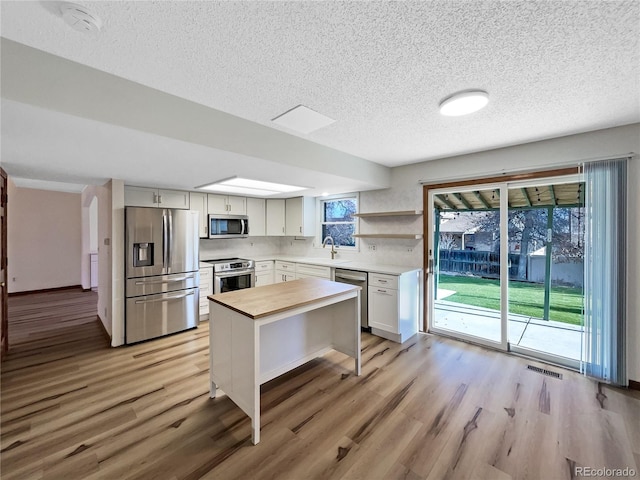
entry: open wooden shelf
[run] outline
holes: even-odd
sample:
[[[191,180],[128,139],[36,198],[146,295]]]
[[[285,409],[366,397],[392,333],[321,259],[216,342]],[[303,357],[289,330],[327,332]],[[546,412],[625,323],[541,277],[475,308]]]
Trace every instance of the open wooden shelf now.
[[[362,238],[382,238],[403,239],[419,239],[423,238],[423,234],[385,234],[382,233],[378,234],[354,234],[353,237]]]
[[[405,211],[396,211],[380,212],[362,213],[358,213],[354,214],[354,216],[362,218],[382,217],[397,216],[418,216],[423,214],[423,211],[419,210],[409,210]]]

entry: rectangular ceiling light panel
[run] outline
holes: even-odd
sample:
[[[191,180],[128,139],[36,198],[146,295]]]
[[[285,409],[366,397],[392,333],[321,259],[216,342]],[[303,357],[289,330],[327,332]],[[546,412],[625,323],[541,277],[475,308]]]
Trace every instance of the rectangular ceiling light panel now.
[[[292,109],[271,120],[276,124],[304,134],[308,134],[335,122],[335,120],[328,117],[302,105],[298,105]]]
[[[267,196],[304,190],[308,187],[304,187],[267,182],[236,177],[222,180],[197,187],[195,188],[216,192],[241,194],[246,195]]]

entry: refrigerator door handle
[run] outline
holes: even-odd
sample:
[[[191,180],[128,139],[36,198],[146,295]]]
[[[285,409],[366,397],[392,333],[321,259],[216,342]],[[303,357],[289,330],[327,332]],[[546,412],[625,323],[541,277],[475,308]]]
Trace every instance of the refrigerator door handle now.
[[[167,263],[167,223],[166,212],[167,211],[163,210],[162,215],[162,251],[163,269],[166,269]]]
[[[193,291],[190,292],[170,297],[166,297],[153,299],[141,300],[136,300],[135,303],[138,304],[157,302],[162,302],[174,300],[183,298],[189,296],[193,295],[196,293]]]
[[[168,253],[168,259],[167,263],[168,263],[167,267],[171,267],[172,258],[171,251],[172,247],[173,227],[172,215],[171,210],[167,210],[168,216],[168,245],[167,249]]]
[[[135,285],[143,285],[162,284],[167,283],[184,281],[187,280],[192,279],[195,277],[192,275],[188,276],[185,276],[177,278],[167,279],[163,280],[147,281],[137,281],[136,280]]]

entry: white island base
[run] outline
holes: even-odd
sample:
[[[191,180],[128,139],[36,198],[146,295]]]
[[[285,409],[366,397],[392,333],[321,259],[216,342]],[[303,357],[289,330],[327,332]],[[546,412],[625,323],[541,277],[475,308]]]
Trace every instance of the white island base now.
[[[294,281],[209,296],[210,302],[210,365],[211,397],[215,398],[217,390],[221,390],[252,419],[252,443],[257,444],[260,440],[260,385],[334,349],[356,359],[354,367],[356,375],[360,375],[360,287],[320,279],[308,278]]]

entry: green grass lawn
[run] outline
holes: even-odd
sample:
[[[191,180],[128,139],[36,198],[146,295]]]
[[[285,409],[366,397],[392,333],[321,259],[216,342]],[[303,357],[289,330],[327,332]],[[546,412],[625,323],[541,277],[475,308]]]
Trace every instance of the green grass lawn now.
[[[498,280],[494,280],[468,276],[453,276],[440,274],[438,287],[445,289],[456,291],[456,294],[446,297],[446,301],[487,308],[500,311],[500,286]],[[550,320],[578,325],[582,325],[583,292],[581,288],[561,287],[552,287],[550,298]],[[544,306],[544,285],[509,281],[509,309],[510,313],[526,315],[538,318],[543,318]]]

